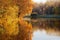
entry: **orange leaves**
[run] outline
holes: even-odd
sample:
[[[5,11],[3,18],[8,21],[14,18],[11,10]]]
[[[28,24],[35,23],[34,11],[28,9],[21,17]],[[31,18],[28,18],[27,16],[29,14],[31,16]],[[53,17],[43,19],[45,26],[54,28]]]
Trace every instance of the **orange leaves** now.
[[[23,14],[27,13],[30,13],[31,12],[32,8],[32,4],[31,0],[17,0],[17,4],[19,7],[19,12]],[[30,12],[29,12],[29,11],[30,11]]]
[[[25,16],[25,14],[31,13],[32,10],[32,3],[31,0],[1,0],[2,3],[1,4],[2,4],[3,9],[6,8],[6,12],[4,12],[4,15],[3,15],[4,17],[0,18],[0,23],[2,25],[2,23],[5,29],[7,34],[9,34],[9,35],[19,35],[20,37],[19,38],[20,38],[20,40],[25,40],[26,39],[26,40],[30,40],[29,38],[31,38],[30,36],[31,36],[31,33],[32,33],[32,25],[30,23],[29,24],[27,22],[23,20],[24,15]],[[19,21],[20,26],[18,26],[18,21]],[[20,12],[20,16],[18,17],[18,14]],[[29,38],[28,37],[29,37]]]
[[[2,17],[0,19],[1,23],[0,21],[0,25],[4,25],[3,26],[7,34],[12,35],[13,34],[14,35],[18,34],[18,29],[19,31],[18,27],[18,23],[17,25],[18,19],[17,15],[18,13],[18,7],[16,6],[12,6],[14,7],[10,6],[6,7],[8,9],[4,10],[7,11],[1,14],[0,15],[2,15]]]
[[[20,32],[22,30],[22,32],[20,33],[21,34],[21,36],[23,36],[24,39],[23,40],[30,40],[32,36],[31,36],[32,35],[32,25],[31,24],[23,20],[23,17],[25,16],[25,14],[28,14],[29,13],[31,14],[32,11],[32,3],[31,3],[31,0],[24,0],[18,4],[19,5],[19,11],[21,13],[19,17],[19,23],[20,23]],[[24,34],[22,35],[22,33]],[[19,37],[22,38],[22,37]],[[22,5],[21,5],[22,4]],[[24,35],[24,36],[23,35]]]

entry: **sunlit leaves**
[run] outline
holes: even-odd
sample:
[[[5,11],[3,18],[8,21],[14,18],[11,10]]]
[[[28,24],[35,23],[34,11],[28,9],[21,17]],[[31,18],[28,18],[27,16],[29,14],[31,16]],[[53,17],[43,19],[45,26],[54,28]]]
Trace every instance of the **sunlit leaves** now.
[[[18,15],[17,17],[18,11],[18,7],[16,6],[12,6],[14,7],[10,6],[8,7],[7,7],[6,11],[2,17],[1,19],[0,17],[1,22],[0,23],[3,24],[6,31],[6,33],[10,34],[9,35],[13,34],[14,35],[18,33],[18,23],[17,25],[18,19]],[[3,9],[2,11],[4,11]],[[1,15],[2,15],[2,14],[1,13]],[[12,29],[13,29],[13,30],[12,31]]]
[[[23,16],[26,14],[31,13],[32,9],[32,4],[31,0],[1,0],[0,3],[0,16],[1,16],[0,21],[0,25],[5,25],[3,26],[6,32],[5,31],[6,34],[11,36],[16,35],[18,35],[19,39],[22,40],[30,40],[31,36],[32,29],[32,25],[27,23],[27,22],[23,20]],[[18,25],[18,21],[20,25],[19,27]],[[20,13],[19,16],[18,18],[18,13]],[[8,40],[8,38],[4,38],[7,40]],[[4,8],[1,9],[2,6]],[[1,13],[2,13],[3,14],[1,14]]]

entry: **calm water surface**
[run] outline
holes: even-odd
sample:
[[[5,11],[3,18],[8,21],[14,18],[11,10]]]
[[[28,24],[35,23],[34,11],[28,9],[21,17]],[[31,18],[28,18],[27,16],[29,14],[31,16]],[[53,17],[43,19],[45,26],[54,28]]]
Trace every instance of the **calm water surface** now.
[[[58,36],[48,35],[45,30],[39,30],[39,29],[35,31],[34,30],[32,40],[60,40],[60,36]]]
[[[59,35],[60,35],[60,31],[57,30],[57,31],[54,29],[55,27],[53,27],[50,29],[50,27],[49,27],[49,29],[45,30],[46,25],[48,27],[48,24],[50,26],[51,25],[51,26],[54,26],[54,24],[53,23],[58,22],[58,20],[55,20],[55,19],[51,21],[51,20],[50,21],[49,20],[48,21],[44,19],[44,20],[42,19],[40,20],[39,18],[37,21],[36,20],[33,20],[34,22],[32,22],[32,25],[33,25],[33,37],[32,37],[32,40],[60,40],[60,36]],[[46,24],[46,23],[48,23]],[[55,25],[56,25],[56,24]],[[41,27],[42,27],[42,28]],[[50,29],[50,30],[49,30]]]
[[[39,19],[35,19],[33,20],[32,18],[32,20],[27,18],[27,19],[24,19],[27,20],[28,19],[29,21],[30,22],[31,22],[33,29],[33,35],[32,40],[60,40],[60,30],[58,29],[60,29],[58,25],[60,25],[60,19],[52,19],[54,18],[50,19],[42,19],[44,18]]]

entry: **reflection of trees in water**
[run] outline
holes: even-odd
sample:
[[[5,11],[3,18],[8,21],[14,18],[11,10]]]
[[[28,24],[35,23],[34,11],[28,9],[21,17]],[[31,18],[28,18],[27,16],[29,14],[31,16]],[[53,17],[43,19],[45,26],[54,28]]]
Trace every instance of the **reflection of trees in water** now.
[[[44,20],[43,22],[40,18],[38,21],[34,23],[32,21],[33,29],[35,28],[39,28],[40,30],[43,29],[44,29],[48,32],[55,33],[56,31],[58,35],[60,32],[59,33],[60,29],[60,20],[54,20],[56,19],[52,20],[46,20],[42,19]]]
[[[41,19],[37,19],[39,20],[36,22],[32,22],[33,27],[33,31],[38,29],[39,31],[39,29],[41,30],[45,29],[43,30],[46,30],[47,34],[50,35],[60,36],[60,20],[48,20],[42,19],[45,21],[41,21]]]
[[[50,20],[46,22],[46,26],[49,26],[46,28],[50,29],[49,28],[53,29],[58,30],[60,31],[60,20]]]

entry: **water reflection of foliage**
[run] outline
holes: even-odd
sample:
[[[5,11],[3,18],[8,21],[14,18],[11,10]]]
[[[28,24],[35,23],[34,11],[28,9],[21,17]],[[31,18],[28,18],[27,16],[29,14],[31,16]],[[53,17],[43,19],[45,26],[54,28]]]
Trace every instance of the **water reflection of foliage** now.
[[[55,32],[59,34],[60,36],[59,32],[60,34],[60,20],[58,19],[59,20],[54,19],[50,20],[46,20],[42,19],[44,20],[43,22],[41,18],[40,20],[39,18],[37,22],[32,22],[33,28],[33,30],[37,30],[38,29],[42,30],[43,29],[47,31],[47,33],[55,33]]]

